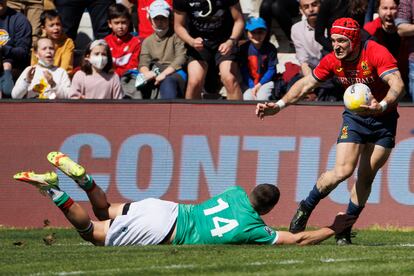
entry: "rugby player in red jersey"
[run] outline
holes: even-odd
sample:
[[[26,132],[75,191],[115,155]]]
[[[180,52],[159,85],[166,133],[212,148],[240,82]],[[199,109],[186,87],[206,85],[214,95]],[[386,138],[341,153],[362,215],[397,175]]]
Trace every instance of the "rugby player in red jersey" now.
[[[343,113],[343,123],[337,140],[335,165],[333,169],[325,172],[321,175],[306,199],[302,200],[291,222],[289,231],[296,233],[304,230],[311,213],[321,199],[325,198],[337,185],[351,176],[359,163],[357,179],[352,188],[347,214],[357,216],[361,213],[370,194],[372,184],[378,170],[385,164],[395,144],[395,139],[398,115],[397,104],[404,94],[404,85],[395,60],[386,48],[371,40],[361,42],[360,27],[356,21],[350,18],[339,18],[333,24],[331,30],[331,37],[333,48],[333,52],[325,56],[314,70],[312,74],[304,77],[294,84],[288,92],[279,101],[260,103],[256,105],[256,115],[261,119],[269,115],[274,115],[287,106],[296,103],[315,88],[322,82],[336,75],[345,89],[355,83],[364,83],[370,87],[373,97],[369,105],[363,106],[362,111],[355,114],[346,109]],[[351,244],[351,227],[336,235],[337,245]]]

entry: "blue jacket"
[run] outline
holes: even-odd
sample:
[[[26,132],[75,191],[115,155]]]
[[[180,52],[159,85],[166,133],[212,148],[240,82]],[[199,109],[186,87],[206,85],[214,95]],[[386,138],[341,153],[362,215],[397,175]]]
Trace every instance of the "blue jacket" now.
[[[277,56],[277,51],[274,45],[269,42],[264,42],[260,49],[256,49],[251,42],[247,42],[241,46],[240,52],[243,59],[241,63],[241,71],[244,83],[250,88],[254,87],[258,83],[264,84],[268,82],[273,81],[276,75],[276,64],[278,63]]]
[[[27,66],[30,60],[31,47],[32,41],[32,28],[30,23],[26,17],[21,13],[7,7],[6,13],[2,16],[0,16],[0,29],[3,29],[7,31],[9,35],[9,40],[7,44],[2,47],[2,52],[3,62],[11,62],[13,65],[13,67],[21,67],[23,68]]]

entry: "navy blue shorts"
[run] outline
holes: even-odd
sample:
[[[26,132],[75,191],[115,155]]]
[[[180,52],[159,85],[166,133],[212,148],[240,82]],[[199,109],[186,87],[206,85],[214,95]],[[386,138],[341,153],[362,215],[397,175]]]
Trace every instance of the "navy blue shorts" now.
[[[343,122],[337,141],[339,143],[349,142],[359,144],[365,144],[370,143],[382,146],[385,148],[394,148],[395,144],[395,139],[397,126],[397,122],[399,115],[397,111],[393,111],[383,116],[375,117],[365,117],[359,116],[347,110],[343,111]]]

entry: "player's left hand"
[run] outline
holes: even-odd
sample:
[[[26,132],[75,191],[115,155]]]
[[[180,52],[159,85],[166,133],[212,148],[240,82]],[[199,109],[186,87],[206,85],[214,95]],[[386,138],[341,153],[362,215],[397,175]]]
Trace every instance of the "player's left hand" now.
[[[225,56],[231,53],[231,50],[233,46],[233,44],[232,40],[227,40],[227,41],[221,44],[220,45],[218,49],[218,50],[221,54],[221,55]]]
[[[335,234],[341,233],[346,229],[351,226],[356,222],[357,218],[357,216],[349,215],[342,213],[338,213],[333,222],[332,225],[328,226],[328,228],[329,228],[335,232]]]
[[[382,108],[378,101],[374,98],[372,97],[371,101],[369,105],[360,105],[361,110],[355,113],[362,116],[367,116],[374,115],[382,113]]]

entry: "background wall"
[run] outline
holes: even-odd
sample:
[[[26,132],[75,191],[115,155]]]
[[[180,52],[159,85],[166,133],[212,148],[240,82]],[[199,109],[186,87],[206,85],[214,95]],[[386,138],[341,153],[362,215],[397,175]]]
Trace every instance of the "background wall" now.
[[[30,226],[42,226],[45,219],[51,221],[52,226],[68,226],[64,217],[48,198],[41,196],[32,186],[12,180],[12,175],[21,170],[33,170],[43,172],[54,169],[46,160],[47,152],[55,150],[63,151],[84,165],[100,186],[107,192],[109,200],[113,202],[134,201],[149,197],[155,197],[187,203],[197,203],[223,191],[229,186],[240,185],[249,191],[258,183],[271,183],[279,185],[282,194],[280,202],[273,212],[264,218],[272,226],[288,225],[299,201],[305,197],[314,184],[320,173],[333,166],[335,155],[335,141],[340,129],[342,106],[295,105],[290,107],[274,117],[260,121],[254,116],[255,104],[166,103],[94,102],[51,102],[39,103],[10,101],[0,103],[0,198],[0,225],[21,227]],[[377,176],[369,202],[356,227],[366,227],[372,225],[414,226],[414,190],[411,159],[414,147],[412,118],[414,114],[413,107],[401,107],[396,147],[387,163]],[[342,184],[316,208],[309,224],[314,226],[328,225],[336,213],[346,209],[351,182]],[[62,188],[91,211],[85,195],[70,179],[59,173]]]

